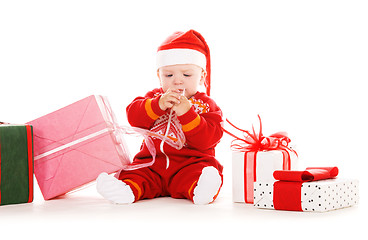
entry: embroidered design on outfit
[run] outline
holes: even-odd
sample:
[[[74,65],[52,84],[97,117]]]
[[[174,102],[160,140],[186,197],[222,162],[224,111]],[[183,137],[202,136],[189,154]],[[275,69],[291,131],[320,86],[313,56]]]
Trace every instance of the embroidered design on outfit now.
[[[155,132],[163,136],[165,135],[166,129],[168,124],[169,114],[167,113],[158,118],[154,123],[153,127],[150,130],[150,131]],[[173,140],[173,141],[177,141],[178,139],[178,134],[180,130],[181,132],[181,126],[178,119],[176,115],[173,115],[172,118],[172,123],[178,123],[176,124],[171,124],[170,127],[167,137]]]
[[[205,103],[200,99],[191,98],[189,99],[193,106],[196,113],[199,114],[205,113],[209,112],[210,108],[208,103]]]

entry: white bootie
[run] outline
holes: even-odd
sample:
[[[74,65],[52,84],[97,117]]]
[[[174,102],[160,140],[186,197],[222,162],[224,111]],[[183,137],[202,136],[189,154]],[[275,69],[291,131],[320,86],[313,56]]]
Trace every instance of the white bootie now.
[[[97,182],[96,187],[99,194],[101,194],[104,198],[117,204],[126,204],[133,203],[135,199],[135,197],[129,185],[106,173],[101,173],[96,180]]]
[[[203,168],[203,169],[193,193],[193,200],[194,204],[208,204],[214,201],[215,196],[217,195],[221,186],[222,182],[222,180],[218,170],[215,168],[211,166],[212,167],[207,167]]]

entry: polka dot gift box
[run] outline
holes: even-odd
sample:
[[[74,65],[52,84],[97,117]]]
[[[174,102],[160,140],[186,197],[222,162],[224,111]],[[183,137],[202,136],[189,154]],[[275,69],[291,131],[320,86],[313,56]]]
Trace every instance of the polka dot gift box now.
[[[275,171],[275,178],[281,181],[273,182],[260,181],[254,183],[254,206],[260,208],[273,209],[280,210],[322,212],[339,209],[355,205],[359,200],[359,184],[358,180],[339,179],[336,178],[338,171],[337,167],[331,168],[309,168],[305,171]]]

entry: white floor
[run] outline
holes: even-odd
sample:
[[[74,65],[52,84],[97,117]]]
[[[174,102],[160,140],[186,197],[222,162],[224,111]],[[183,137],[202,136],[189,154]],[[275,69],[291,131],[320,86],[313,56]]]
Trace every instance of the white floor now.
[[[166,198],[142,201],[131,205],[114,205],[108,203],[93,193],[87,194],[80,193],[47,202],[39,201],[29,204],[6,206],[1,207],[0,214],[1,232],[5,234],[13,234],[17,236],[35,236],[30,239],[73,239],[84,236],[91,237],[116,237],[121,234],[121,239],[136,239],[147,238],[160,239],[159,236],[165,239],[172,238],[176,239],[199,238],[211,239],[232,238],[242,233],[241,240],[256,235],[261,235],[263,239],[274,236],[284,236],[284,239],[294,239],[298,234],[298,239],[309,239],[318,235],[318,239],[325,237],[341,239],[351,236],[356,232],[363,233],[362,224],[358,222],[363,218],[363,203],[357,206],[325,213],[306,213],[264,210],[257,209],[250,205],[232,203],[229,196],[223,195],[213,204],[205,206],[196,206],[185,200],[177,200]]]
[[[325,213],[317,213],[278,211],[257,209],[250,205],[233,203],[231,194],[231,167],[226,167],[225,172],[225,182],[222,190],[218,198],[213,204],[201,206],[194,205],[190,201],[167,198],[161,198],[140,201],[129,205],[117,205],[111,204],[98,195],[93,184],[84,189],[50,201],[44,201],[37,185],[35,187],[35,198],[34,203],[3,206],[0,207],[0,233],[34,239],[71,239],[93,237],[105,238],[116,237],[120,239],[141,239],[145,238],[162,239],[196,239],[200,238],[211,239],[233,238],[237,235],[239,239],[254,238],[258,235],[265,239],[269,237],[274,237],[288,239],[304,239],[328,237],[330,239],[344,239],[351,236],[356,232],[364,233],[362,219],[367,216],[366,196],[362,189],[365,185],[361,183],[360,187],[361,195],[360,202],[357,206]]]

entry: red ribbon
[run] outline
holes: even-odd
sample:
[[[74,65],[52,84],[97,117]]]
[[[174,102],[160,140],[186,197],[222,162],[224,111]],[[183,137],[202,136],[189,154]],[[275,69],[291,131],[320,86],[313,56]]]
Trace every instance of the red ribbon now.
[[[262,151],[279,150],[283,149],[291,151],[296,154],[296,152],[288,147],[290,140],[288,137],[286,132],[278,132],[273,134],[268,137],[264,136],[262,132],[262,124],[261,119],[259,115],[257,115],[259,119],[260,125],[259,133],[257,134],[254,129],[254,127],[252,124],[252,133],[246,130],[241,129],[237,127],[233,124],[227,119],[226,120],[231,126],[243,133],[243,138],[237,136],[233,134],[225,129],[223,129],[226,133],[235,138],[232,142],[231,147],[232,150],[244,152],[253,151]]]
[[[1,185],[1,135],[0,137],[0,187]],[[1,203],[1,187],[0,189],[0,205]]]
[[[34,160],[33,151],[33,131],[32,126],[28,125],[26,125],[27,139],[27,146],[28,164],[28,177],[29,195],[28,202],[32,202],[34,197],[33,194],[34,191],[33,186],[34,188],[33,179],[33,172],[34,174],[33,165],[33,158]]]
[[[280,181],[274,182],[273,202],[274,208],[278,210],[302,211],[301,198],[301,190],[303,182],[320,180],[333,178],[338,175],[338,167],[321,167],[319,168],[308,168],[304,171],[275,171],[274,174],[275,179]]]
[[[273,175],[276,180],[285,181],[299,182],[314,181],[326,179],[333,178],[337,176],[339,171],[337,167],[312,167],[308,168],[304,171],[283,171],[279,170],[275,171]]]
[[[231,150],[237,151],[244,152],[244,197],[246,203],[253,203],[253,184],[256,180],[256,160],[257,152],[261,151],[280,150],[283,155],[283,170],[290,170],[290,155],[288,151],[294,152],[297,156],[297,154],[294,150],[289,148],[288,145],[290,141],[288,137],[286,132],[278,132],[273,134],[268,137],[264,136],[262,132],[262,124],[260,116],[258,115],[260,126],[259,133],[257,134],[252,125],[252,133],[246,130],[241,129],[237,127],[233,124],[227,119],[226,120],[231,126],[243,133],[243,138],[237,136],[224,129],[223,129],[226,133],[235,138],[231,144]]]

